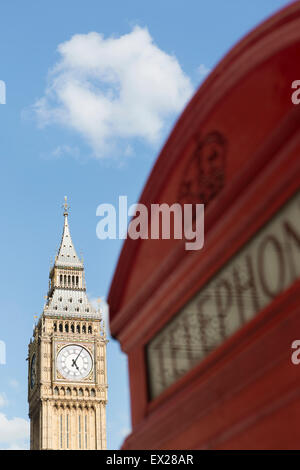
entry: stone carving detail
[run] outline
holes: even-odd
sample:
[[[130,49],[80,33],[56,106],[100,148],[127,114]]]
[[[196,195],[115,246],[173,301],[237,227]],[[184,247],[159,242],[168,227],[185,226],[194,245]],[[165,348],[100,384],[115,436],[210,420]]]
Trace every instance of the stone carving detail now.
[[[212,131],[199,140],[193,153],[189,159],[184,171],[184,175],[179,187],[178,196],[179,202],[183,204],[191,204],[202,203],[206,205],[221,191],[225,183],[225,173],[227,146],[227,142],[220,132],[216,131]]]

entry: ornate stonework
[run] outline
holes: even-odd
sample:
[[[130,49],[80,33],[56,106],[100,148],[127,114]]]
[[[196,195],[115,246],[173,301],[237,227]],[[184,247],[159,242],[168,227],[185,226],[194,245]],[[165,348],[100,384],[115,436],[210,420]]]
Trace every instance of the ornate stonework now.
[[[225,174],[227,147],[227,142],[224,136],[216,130],[209,133],[202,138],[195,138],[195,145],[191,157],[190,157],[183,173],[183,176],[179,186],[178,199],[182,204],[193,204],[202,203],[207,206],[212,199],[221,191],[225,183]]]
[[[30,433],[30,446],[31,450],[54,449],[83,449],[106,449],[106,414],[107,392],[106,346],[107,341],[100,309],[96,310],[89,301],[86,294],[83,262],[78,258],[72,242],[68,224],[68,207],[65,201],[64,228],[60,247],[50,274],[49,290],[43,312],[35,328],[29,345],[28,366],[28,389],[29,415],[31,424]]]

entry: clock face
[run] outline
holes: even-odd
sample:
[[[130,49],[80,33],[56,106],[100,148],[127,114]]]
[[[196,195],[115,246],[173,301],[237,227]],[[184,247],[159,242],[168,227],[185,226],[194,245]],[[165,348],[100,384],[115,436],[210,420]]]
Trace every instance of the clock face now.
[[[84,347],[80,345],[73,344],[64,347],[60,350],[57,356],[57,369],[62,376],[66,379],[73,381],[78,381],[88,376],[92,369],[93,363],[91,355],[88,350]]]
[[[30,382],[31,388],[33,388],[36,382],[36,354],[33,354],[31,361],[30,374]]]

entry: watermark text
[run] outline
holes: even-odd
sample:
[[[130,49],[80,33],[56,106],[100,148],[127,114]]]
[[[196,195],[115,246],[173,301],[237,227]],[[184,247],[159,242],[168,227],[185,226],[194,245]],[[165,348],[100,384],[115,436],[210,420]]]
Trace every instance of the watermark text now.
[[[0,80],[0,104],[6,104],[6,85],[4,81],[2,80]]]
[[[5,342],[0,340],[0,365],[5,365],[6,363],[6,346]]]
[[[171,205],[165,203],[159,204],[151,204],[150,207],[139,203],[128,206],[127,201],[127,196],[119,196],[119,205],[118,210],[111,204],[100,204],[97,208],[96,213],[101,219],[98,223],[96,229],[97,237],[102,240],[109,239],[123,239],[130,238],[135,240],[138,239],[186,239],[185,250],[199,250],[203,248],[204,244],[204,204],[183,204],[175,203]],[[132,218],[128,224],[128,217]]]
[[[292,93],[291,97],[291,100],[294,105],[298,105],[300,102],[300,80],[294,80],[292,83],[291,88],[296,90]]]

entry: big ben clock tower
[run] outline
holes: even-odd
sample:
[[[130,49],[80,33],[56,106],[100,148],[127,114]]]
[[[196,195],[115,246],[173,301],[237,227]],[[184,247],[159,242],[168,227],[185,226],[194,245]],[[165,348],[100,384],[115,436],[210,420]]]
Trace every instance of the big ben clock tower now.
[[[106,414],[107,392],[106,349],[107,340],[100,310],[95,309],[89,301],[86,294],[83,262],[77,256],[70,234],[68,222],[68,206],[65,197],[64,212],[64,226],[60,247],[49,275],[49,290],[43,312],[36,325],[29,346],[28,393],[30,426],[30,446],[31,450],[54,449],[71,450],[106,449]]]

